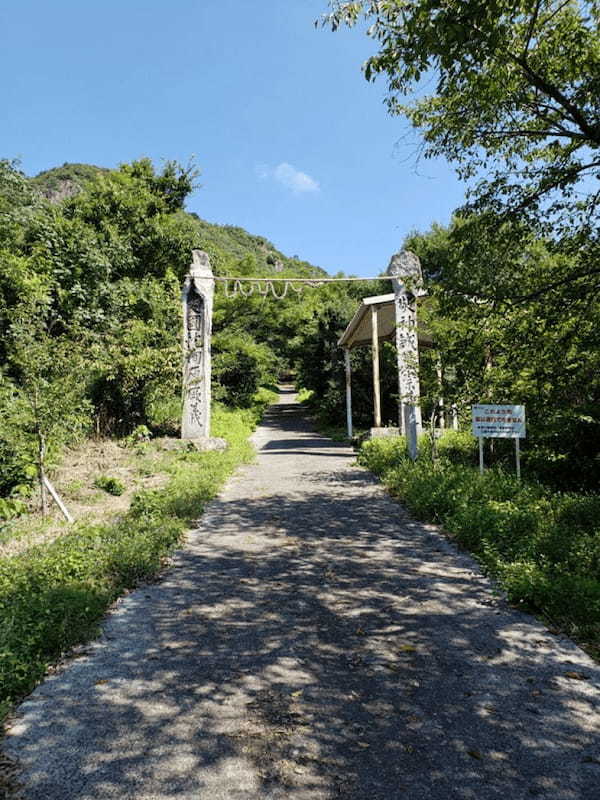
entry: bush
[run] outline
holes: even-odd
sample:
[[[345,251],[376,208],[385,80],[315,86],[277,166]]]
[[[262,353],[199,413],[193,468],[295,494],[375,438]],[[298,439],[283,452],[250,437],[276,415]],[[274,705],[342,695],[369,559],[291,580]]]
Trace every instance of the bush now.
[[[134,429],[123,441],[124,446],[129,447],[134,447],[139,445],[143,445],[150,441],[152,437],[152,434],[149,428],[145,425],[137,425]]]
[[[275,383],[279,367],[279,360],[267,345],[258,343],[247,334],[222,332],[213,336],[213,360],[212,364],[213,384],[213,397],[217,400],[238,407],[246,407],[250,406],[256,393],[261,385]]]
[[[476,438],[468,431],[445,430],[437,441],[437,450],[439,458],[444,458],[455,464],[471,464],[476,463],[478,451],[478,443]]]
[[[177,436],[181,431],[182,401],[181,393],[175,396],[168,393],[163,386],[154,387],[147,394],[144,406],[145,415],[149,426],[157,435],[170,436]]]
[[[383,476],[392,468],[397,466],[407,458],[406,451],[406,439],[402,436],[371,439],[365,441],[360,450],[358,456],[358,463],[369,468],[378,475]]]
[[[123,494],[126,488],[124,484],[116,478],[105,476],[100,476],[94,480],[94,485],[95,487],[115,496],[119,496]]]

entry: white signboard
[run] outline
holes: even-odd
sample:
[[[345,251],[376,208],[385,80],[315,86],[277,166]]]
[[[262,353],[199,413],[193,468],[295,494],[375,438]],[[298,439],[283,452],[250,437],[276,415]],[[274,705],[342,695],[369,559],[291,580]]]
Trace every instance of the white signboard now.
[[[472,406],[472,430],[474,436],[488,438],[526,438],[525,407],[520,405],[482,404]]]

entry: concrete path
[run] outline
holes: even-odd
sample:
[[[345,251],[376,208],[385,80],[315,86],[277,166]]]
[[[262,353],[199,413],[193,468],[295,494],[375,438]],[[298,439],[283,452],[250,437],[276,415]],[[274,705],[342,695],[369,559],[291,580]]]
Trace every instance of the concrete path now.
[[[21,707],[6,743],[7,753],[23,763],[26,798],[67,799],[212,800],[320,800],[326,798],[433,800],[517,800],[534,796],[554,800],[600,799],[600,668],[564,637],[553,635],[530,617],[507,608],[471,560],[434,529],[412,521],[353,460],[352,451],[315,434],[286,391],[257,432],[258,462],[240,472],[211,506],[163,579],[124,598],[105,622],[103,637],[82,656],[45,681]]]

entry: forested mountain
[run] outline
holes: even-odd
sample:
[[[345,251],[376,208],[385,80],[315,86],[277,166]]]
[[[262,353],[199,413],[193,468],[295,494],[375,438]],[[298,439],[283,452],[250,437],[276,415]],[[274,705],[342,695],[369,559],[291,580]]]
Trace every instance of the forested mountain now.
[[[276,249],[274,245],[264,237],[251,234],[242,228],[231,225],[221,225],[207,222],[193,212],[188,214],[195,222],[202,248],[212,254],[213,270],[218,273],[220,267],[243,264],[259,271],[251,273],[268,275],[281,272],[285,269],[293,269],[295,275],[301,276],[325,275],[325,271],[295,257],[289,258]],[[103,174],[110,173],[110,169],[88,164],[66,163],[61,166],[41,172],[29,180],[34,192],[56,204],[85,190],[87,185]],[[170,173],[175,165],[171,164],[166,166],[166,174]],[[189,178],[193,179],[190,171]]]

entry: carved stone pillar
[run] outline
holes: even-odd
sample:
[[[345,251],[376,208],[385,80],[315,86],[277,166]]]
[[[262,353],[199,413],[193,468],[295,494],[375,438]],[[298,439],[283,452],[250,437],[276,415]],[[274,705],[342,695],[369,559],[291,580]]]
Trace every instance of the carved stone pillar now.
[[[181,438],[194,441],[200,449],[219,449],[226,444],[223,440],[210,439],[211,409],[211,337],[214,284],[213,276],[208,255],[200,250],[194,250],[192,263],[185,281],[182,295],[183,309],[183,408],[181,432]]]
[[[420,401],[419,362],[417,324],[417,310],[416,303],[417,297],[424,295],[421,267],[418,257],[410,251],[402,251],[392,256],[386,274],[396,277],[392,282],[395,297],[396,339],[399,403],[399,420],[402,433],[406,436],[409,455],[414,460],[417,456],[417,438],[422,430]]]

